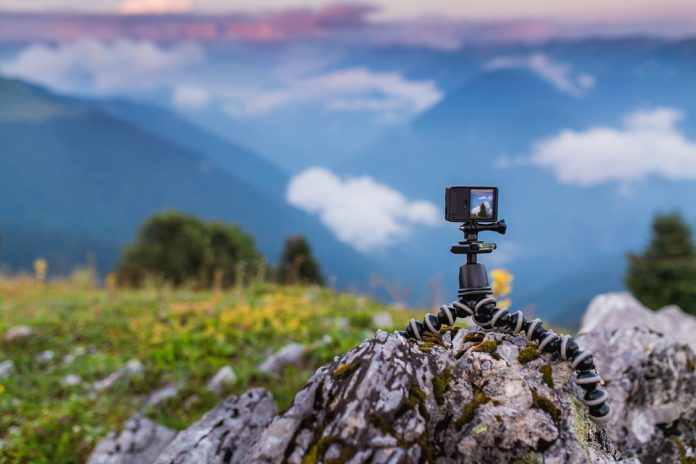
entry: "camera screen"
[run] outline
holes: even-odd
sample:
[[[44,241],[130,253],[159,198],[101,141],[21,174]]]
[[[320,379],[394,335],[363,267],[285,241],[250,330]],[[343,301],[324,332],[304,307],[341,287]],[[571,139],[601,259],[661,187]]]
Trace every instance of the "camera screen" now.
[[[473,220],[484,220],[482,221],[492,220],[496,217],[494,197],[495,194],[494,189],[486,188],[480,189],[470,189],[470,199],[469,203],[470,207],[470,218]]]

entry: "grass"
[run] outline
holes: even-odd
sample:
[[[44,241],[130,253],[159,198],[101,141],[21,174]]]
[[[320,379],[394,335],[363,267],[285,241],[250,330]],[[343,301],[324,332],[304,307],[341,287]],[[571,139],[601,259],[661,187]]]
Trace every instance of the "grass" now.
[[[280,410],[288,407],[294,395],[317,368],[375,333],[371,318],[380,311],[389,311],[396,326],[384,329],[404,328],[409,318],[408,311],[388,308],[364,298],[313,287],[279,287],[262,283],[223,292],[149,288],[140,290],[97,289],[67,281],[44,284],[27,277],[0,278],[0,362],[10,359],[14,362],[14,374],[0,379],[0,462],[71,463],[84,461],[100,438],[110,431],[119,429],[127,418],[138,411],[170,427],[181,429],[196,421],[222,399],[207,390],[206,383],[224,365],[232,366],[239,380],[225,393],[241,393],[251,387],[260,386],[271,390]],[[260,373],[257,368],[270,353],[293,341],[301,343],[309,350],[306,365],[301,368],[286,368],[279,379]],[[146,366],[143,374],[120,382],[105,392],[93,393],[89,385],[121,367],[130,359],[139,359]],[[154,407],[144,406],[148,394],[170,382],[178,386],[179,394]],[[3,340],[7,328],[25,324],[34,331],[28,339],[9,343]],[[74,387],[61,386],[61,380],[68,374],[78,375],[84,383]],[[35,357],[46,349],[56,354],[50,362],[42,365]],[[83,349],[85,353],[66,364],[62,358]],[[337,375],[350,375],[355,366],[342,366]]]

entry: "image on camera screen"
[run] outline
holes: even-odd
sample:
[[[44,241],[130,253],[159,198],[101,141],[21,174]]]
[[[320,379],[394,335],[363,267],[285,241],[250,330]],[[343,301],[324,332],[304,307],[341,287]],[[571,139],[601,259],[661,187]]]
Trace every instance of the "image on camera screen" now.
[[[484,220],[491,219],[495,216],[493,208],[494,202],[494,189],[472,189],[470,192],[470,206],[471,204],[470,217],[473,219],[482,219]]]

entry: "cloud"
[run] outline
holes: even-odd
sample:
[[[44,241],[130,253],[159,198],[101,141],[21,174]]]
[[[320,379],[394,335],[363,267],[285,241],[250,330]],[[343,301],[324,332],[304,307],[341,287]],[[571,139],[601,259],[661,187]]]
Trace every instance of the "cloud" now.
[[[146,41],[118,40],[110,43],[91,39],[81,39],[52,46],[33,44],[23,49],[12,59],[1,64],[0,70],[9,75],[34,81],[62,91],[81,93],[110,93],[128,89],[141,89],[152,88],[176,71],[190,66],[203,60],[205,54],[200,47],[191,43],[184,43],[170,47],[162,47]]]
[[[172,100],[175,105],[181,108],[187,109],[199,109],[208,105],[211,99],[209,91],[201,87],[193,85],[184,84],[176,87],[173,93]]]
[[[13,43],[39,40],[52,42],[88,38],[99,40],[113,40],[117,38],[154,41],[166,43],[185,40],[206,41],[219,41],[240,40],[252,42],[276,42],[308,38],[326,39],[343,35],[356,36],[364,29],[371,27],[368,16],[375,10],[374,6],[352,2],[327,5],[315,8],[279,8],[267,10],[258,8],[251,12],[239,1],[225,12],[207,13],[198,8],[210,0],[123,0],[120,4],[120,13],[105,11],[101,14],[73,13],[62,12],[58,13],[38,14],[4,11],[0,18],[0,41]],[[92,3],[100,7],[104,0]]]
[[[489,70],[516,68],[525,68],[535,73],[543,79],[553,85],[556,89],[573,97],[579,97],[583,95],[595,85],[596,82],[595,77],[587,73],[574,73],[571,66],[564,63],[556,62],[550,59],[545,55],[541,53],[535,53],[527,57],[497,57],[487,63],[485,67]]]
[[[442,99],[443,95],[433,81],[410,81],[397,72],[376,72],[363,68],[350,68],[291,82],[281,89],[272,91],[263,91],[247,95],[246,100],[230,103],[227,107],[228,113],[235,117],[255,115],[270,112],[293,104],[322,103],[326,109],[337,111],[357,111],[379,113],[392,116],[417,114],[427,109]]]
[[[552,170],[561,182],[586,186],[603,182],[618,181],[631,182],[653,175],[677,180],[696,179],[696,141],[688,140],[677,128],[675,124],[683,118],[683,113],[673,108],[658,108],[650,110],[641,110],[627,114],[624,119],[624,127],[619,129],[608,127],[594,127],[583,131],[565,130],[555,136],[536,143],[530,160],[532,164]]]
[[[438,208],[430,202],[422,201],[410,201],[397,191],[375,181],[369,177],[356,177],[343,180],[327,169],[313,167],[302,172],[291,179],[286,192],[287,202],[308,212],[318,214],[322,222],[341,240],[364,252],[389,244],[392,240],[404,237],[413,225],[425,225],[432,226],[441,222]]]
[[[184,13],[193,9],[193,2],[190,0],[125,0],[121,3],[120,10],[122,14],[153,14],[176,13]]]

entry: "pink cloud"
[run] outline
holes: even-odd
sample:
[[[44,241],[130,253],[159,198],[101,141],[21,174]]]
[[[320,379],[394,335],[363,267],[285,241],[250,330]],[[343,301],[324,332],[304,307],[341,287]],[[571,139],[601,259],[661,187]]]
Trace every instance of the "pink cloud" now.
[[[362,4],[334,4],[318,9],[292,9],[262,14],[188,15],[180,13],[191,8],[193,0],[126,0],[122,5],[122,12],[126,15],[108,15],[58,13],[54,14],[4,13],[0,16],[0,41],[11,42],[72,40],[86,36],[103,40],[113,40],[117,38],[162,41],[185,40],[216,40],[233,39],[264,42],[309,37],[329,36],[341,30],[359,28],[368,25],[367,16],[375,8]],[[170,13],[165,16],[153,13]]]
[[[457,49],[463,44],[538,42],[560,38],[605,37],[642,34],[663,35],[669,37],[679,37],[696,32],[696,26],[690,20],[649,24],[631,22],[619,23],[566,22],[538,19],[465,20],[449,17],[424,17],[407,20],[377,20],[379,8],[365,3],[338,3],[315,9],[307,8],[296,8],[258,13],[192,14],[186,13],[202,0],[122,0],[122,14],[23,13],[3,12],[0,16],[0,42],[64,41],[88,37],[101,40],[127,39],[166,42],[185,40],[203,41],[238,40],[257,42],[275,42],[314,37],[333,37],[344,42],[374,45],[395,45],[418,46],[442,49]]]
[[[124,0],[119,8],[122,14],[154,14],[177,13],[184,13],[192,10],[193,6],[193,2],[190,0]]]

